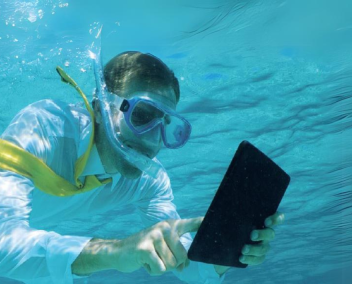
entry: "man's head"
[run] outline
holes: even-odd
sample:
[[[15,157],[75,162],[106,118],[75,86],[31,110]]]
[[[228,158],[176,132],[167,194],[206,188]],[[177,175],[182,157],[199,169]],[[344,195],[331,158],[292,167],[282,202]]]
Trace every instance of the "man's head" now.
[[[161,60],[150,54],[145,54],[138,52],[124,52],[111,59],[106,65],[104,69],[104,76],[107,87],[110,92],[126,99],[130,99],[136,96],[141,92],[148,92],[148,97],[160,104],[175,110],[178,101],[180,96],[179,84],[177,79],[174,74]],[[126,176],[132,178],[138,177],[141,173],[139,170],[131,165],[109,147],[103,127],[99,127],[100,114],[98,105],[94,105],[94,108],[98,123],[96,126],[97,131],[96,138],[97,147],[104,166],[106,171],[111,173],[117,171]],[[140,135],[135,135],[125,122],[119,124],[120,137],[123,144],[131,148],[152,158],[156,156],[162,145],[162,139],[159,127]]]
[[[107,87],[110,92],[123,97],[128,96],[132,87],[139,89],[141,91],[156,90],[170,88],[174,93],[176,103],[179,101],[180,95],[179,83],[173,72],[158,58],[150,54],[145,54],[138,52],[129,51],[120,54],[111,59],[106,65],[104,69],[104,76]]]

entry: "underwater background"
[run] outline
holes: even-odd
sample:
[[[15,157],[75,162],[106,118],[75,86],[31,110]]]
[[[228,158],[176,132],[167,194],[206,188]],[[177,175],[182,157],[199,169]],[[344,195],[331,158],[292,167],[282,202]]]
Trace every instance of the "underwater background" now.
[[[291,182],[278,210],[286,214],[284,224],[275,228],[276,236],[263,264],[244,269],[234,268],[228,272],[224,283],[258,284],[296,283],[349,284],[352,276],[352,86],[352,2],[347,0],[329,1],[294,1],[272,0],[261,1],[207,0],[178,0],[84,1],[38,0],[32,1],[0,0],[0,134],[4,130],[16,113],[30,103],[47,98],[76,103],[81,101],[74,90],[61,82],[54,68],[59,64],[71,75],[91,99],[95,83],[91,60],[87,52],[99,27],[103,24],[102,47],[104,63],[120,52],[131,50],[151,53],[164,61],[175,73],[180,82],[181,98],[177,110],[191,122],[193,129],[191,139],[183,148],[176,150],[162,150],[158,157],[169,173],[178,211],[183,218],[190,218],[204,215],[240,142],[246,139],[271,158],[291,176]],[[102,220],[99,215],[90,220],[95,223],[101,221],[101,226],[94,228],[79,228],[81,235],[100,237],[109,236],[109,230],[120,228],[118,238],[124,238],[140,230],[141,226],[133,209],[128,207],[111,213],[111,220]],[[114,271],[101,272],[84,279],[77,279],[74,283],[182,283],[171,272],[159,277],[151,277],[142,269],[134,273],[125,274]],[[68,233],[77,224],[73,221],[58,224],[59,233]],[[0,283],[21,283],[0,277]]]

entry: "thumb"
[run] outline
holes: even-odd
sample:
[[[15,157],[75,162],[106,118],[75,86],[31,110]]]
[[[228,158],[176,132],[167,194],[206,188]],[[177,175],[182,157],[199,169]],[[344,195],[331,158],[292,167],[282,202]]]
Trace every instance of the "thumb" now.
[[[181,236],[186,233],[190,232],[194,232],[198,231],[199,228],[204,218],[205,217],[196,217],[198,218],[185,219],[177,220],[176,226],[176,230],[179,236]]]

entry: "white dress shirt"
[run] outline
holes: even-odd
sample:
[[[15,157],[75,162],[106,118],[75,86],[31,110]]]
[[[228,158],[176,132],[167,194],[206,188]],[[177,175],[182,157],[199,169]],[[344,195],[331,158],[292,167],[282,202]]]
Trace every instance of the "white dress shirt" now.
[[[60,283],[73,283],[76,276],[72,274],[71,265],[86,245],[94,237],[94,230],[87,236],[75,236],[74,227],[68,236],[55,232],[55,224],[67,220],[87,218],[99,214],[108,214],[112,210],[130,204],[135,206],[146,228],[164,219],[180,219],[173,201],[173,195],[168,174],[160,176],[157,181],[144,174],[139,178],[134,180],[125,178],[119,174],[113,175],[106,175],[94,144],[83,174],[79,177],[83,181],[85,176],[93,174],[100,178],[112,177],[113,182],[88,192],[69,197],[58,197],[47,194],[36,188],[30,179],[9,171],[0,170],[0,276],[19,280],[29,284]],[[11,122],[1,137],[23,148],[41,159],[58,174],[74,184],[74,164],[78,157],[82,155],[87,148],[91,129],[91,121],[88,111],[82,107],[55,100],[42,100],[28,106],[19,112]],[[213,265],[191,261],[190,265],[181,272],[172,272],[180,279],[188,283],[220,283],[225,279],[215,272]],[[188,233],[180,237],[184,247],[188,250],[192,241],[192,236]],[[84,224],[93,227],[100,224]]]

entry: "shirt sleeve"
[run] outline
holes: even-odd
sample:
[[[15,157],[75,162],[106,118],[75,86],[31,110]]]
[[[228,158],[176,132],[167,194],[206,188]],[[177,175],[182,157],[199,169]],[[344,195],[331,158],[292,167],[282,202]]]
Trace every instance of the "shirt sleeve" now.
[[[0,170],[0,276],[18,280],[31,284],[54,283],[73,283],[71,265],[90,239],[89,237],[69,236],[64,236],[52,231],[37,230],[29,225],[29,218],[31,210],[33,191],[37,190],[30,179],[8,171]],[[50,125],[39,119],[35,107],[29,107],[28,109],[19,113],[5,131],[1,137],[20,146],[45,161],[51,160],[50,151],[55,151],[59,145],[59,140],[55,140],[58,144],[50,143],[49,135],[53,135],[50,131]],[[48,117],[52,123],[56,120]],[[55,119],[59,119],[56,115]]]
[[[142,221],[147,228],[161,221],[169,219],[181,219],[172,201],[174,199],[170,183],[170,180],[166,173],[157,180],[149,179],[143,190],[145,193],[136,205]],[[187,283],[194,284],[221,284],[225,278],[225,273],[220,277],[218,273],[215,270],[214,265],[198,262],[190,261],[190,265],[181,272],[173,269],[173,273],[181,280]],[[189,232],[181,236],[180,241],[188,252],[193,240]]]

